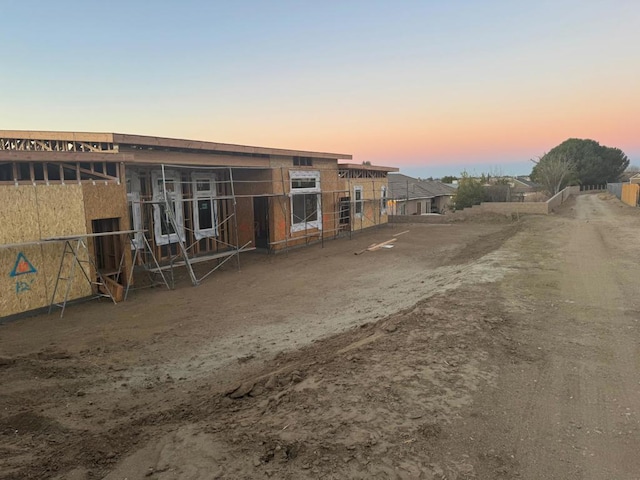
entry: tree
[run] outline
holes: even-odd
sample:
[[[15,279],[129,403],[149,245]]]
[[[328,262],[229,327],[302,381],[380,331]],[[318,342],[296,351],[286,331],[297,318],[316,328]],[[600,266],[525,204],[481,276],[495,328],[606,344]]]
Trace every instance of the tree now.
[[[559,153],[553,153],[549,152],[538,159],[537,161],[532,159],[535,164],[532,174],[532,179],[543,186],[551,195],[554,195],[564,188],[574,176],[575,172],[575,164],[564,155]]]
[[[458,177],[452,176],[445,176],[440,179],[440,181],[443,183],[447,184],[451,184],[458,180]]]
[[[629,165],[629,159],[620,149],[604,146],[593,140],[571,138],[558,145],[541,157],[532,170],[531,177],[535,182],[543,183],[539,172],[547,162],[560,157],[573,165],[573,175],[568,182],[587,185],[598,184],[617,181],[619,177]]]
[[[484,200],[485,193],[484,188],[481,182],[469,176],[467,172],[463,172],[458,180],[458,187],[453,197],[453,202],[455,209],[459,210],[470,207],[474,205],[479,204]]]

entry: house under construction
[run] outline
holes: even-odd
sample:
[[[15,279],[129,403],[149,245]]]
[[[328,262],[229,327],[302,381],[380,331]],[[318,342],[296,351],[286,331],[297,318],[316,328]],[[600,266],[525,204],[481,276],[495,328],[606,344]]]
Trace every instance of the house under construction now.
[[[387,173],[395,168],[348,163],[351,155],[223,144],[219,143],[111,133],[0,131],[0,264],[5,272],[0,277],[0,318],[54,305],[64,307],[69,300],[99,295],[121,300],[133,283],[133,266],[145,269],[159,283],[170,286],[173,268],[185,268],[195,286],[228,260],[238,259],[241,252],[258,249],[273,252],[313,242],[322,241],[387,222]]]

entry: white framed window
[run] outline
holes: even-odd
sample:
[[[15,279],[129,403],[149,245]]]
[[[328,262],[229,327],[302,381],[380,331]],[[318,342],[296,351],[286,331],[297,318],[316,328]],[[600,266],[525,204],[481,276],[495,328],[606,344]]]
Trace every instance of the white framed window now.
[[[295,232],[311,228],[322,230],[320,171],[290,171],[291,213],[291,231]]]
[[[177,242],[184,239],[184,215],[183,210],[181,177],[179,172],[173,171],[165,171],[165,176],[163,180],[162,171],[153,171],[152,176],[153,200],[161,203],[154,203],[154,232],[155,240],[158,245],[164,245]],[[170,219],[171,212],[177,226],[177,232]],[[170,213],[165,205],[165,192],[168,203],[168,207],[172,209]]]
[[[209,237],[216,237],[218,234],[218,219],[217,210],[215,174],[209,173],[192,173],[193,209],[194,235],[196,240]]]
[[[140,179],[138,173],[134,171],[126,171],[126,183],[128,207],[130,219],[131,229],[136,230],[143,230],[140,197],[141,186],[140,185]],[[143,245],[143,233],[135,233],[131,247],[133,249],[140,249]]]
[[[362,217],[363,213],[363,190],[362,186],[354,186],[354,216],[358,218]]]
[[[381,189],[380,210],[381,215],[386,215],[388,210],[388,209],[387,186],[382,185]]]

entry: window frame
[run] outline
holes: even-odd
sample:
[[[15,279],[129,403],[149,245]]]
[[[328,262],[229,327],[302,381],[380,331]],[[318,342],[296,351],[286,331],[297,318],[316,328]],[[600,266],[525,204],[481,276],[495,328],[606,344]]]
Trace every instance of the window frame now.
[[[354,218],[363,218],[364,208],[363,187],[357,184],[354,188]],[[357,193],[360,193],[360,198],[358,199]]]
[[[383,185],[381,188],[380,209],[380,214],[383,215],[387,215],[388,213],[388,199],[387,194],[388,190],[387,186]]]
[[[143,229],[142,217],[141,200],[140,201],[141,188],[140,177],[138,173],[134,171],[128,171],[126,174],[126,180],[127,202],[130,209],[130,225],[132,230],[139,231],[134,234],[131,246],[131,249],[142,249],[144,244],[143,235],[145,234],[140,231]]]
[[[289,172],[290,184],[291,232],[297,232],[309,229],[313,229],[322,230],[321,190],[321,178],[320,171],[292,171]],[[314,193],[316,197],[316,220],[296,222],[294,220],[294,197],[298,195],[313,195]],[[307,181],[314,178],[315,182],[315,187],[294,187],[294,181],[299,180]]]
[[[178,229],[177,232],[165,234],[162,233],[162,224],[160,203],[164,201],[164,189],[160,189],[158,182],[163,180],[162,171],[152,171],[152,187],[154,206],[153,212],[154,220],[154,231],[155,243],[158,245],[167,245],[173,243],[178,243],[180,240],[185,241],[184,226],[184,214],[181,175],[178,171],[170,170],[165,170],[165,180],[169,180],[173,182],[174,186],[174,190],[166,193],[168,198],[172,203],[173,201],[175,218]]]
[[[192,204],[194,228],[194,236],[197,241],[205,238],[217,237],[219,233],[216,184],[216,175],[212,173],[193,172],[191,176],[192,184]],[[212,220],[212,228],[200,229],[200,220],[198,202],[204,200],[208,200],[211,202]],[[198,182],[206,181],[210,183],[210,188],[206,191],[198,191]]]

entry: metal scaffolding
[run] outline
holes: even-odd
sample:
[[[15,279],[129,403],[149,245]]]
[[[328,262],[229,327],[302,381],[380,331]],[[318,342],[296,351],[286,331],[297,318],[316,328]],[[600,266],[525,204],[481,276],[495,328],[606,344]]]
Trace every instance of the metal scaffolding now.
[[[264,198],[267,212],[279,211],[281,223],[277,236],[271,234],[267,243],[268,250],[288,250],[293,244],[320,242],[323,246],[325,239],[348,235],[351,239],[352,231],[381,224],[381,200],[376,193],[376,178],[358,178],[356,182],[362,185],[371,180],[371,187],[366,190],[374,196],[357,200],[352,195],[354,180],[340,177],[335,169],[316,168],[296,171],[312,173],[332,172],[336,174],[330,183],[348,188],[321,189],[321,182],[312,192],[296,193],[292,186],[291,167],[225,167],[193,166],[162,164],[159,175],[154,177],[149,169],[139,172],[146,183],[144,197],[135,200],[140,207],[139,224],[132,218],[134,228],[149,231],[148,244],[163,261],[152,271],[166,271],[173,280],[175,267],[184,267],[192,284],[197,285],[234,257],[240,269],[240,253],[255,250],[254,239],[240,243],[238,201],[248,199]],[[294,195],[304,195],[316,198],[303,207],[304,216],[299,216],[294,230]],[[211,269],[195,269],[196,265],[213,260],[217,262]],[[197,223],[207,222],[206,229]],[[234,172],[241,172],[241,178],[237,178]],[[354,215],[358,207],[360,214]]]

